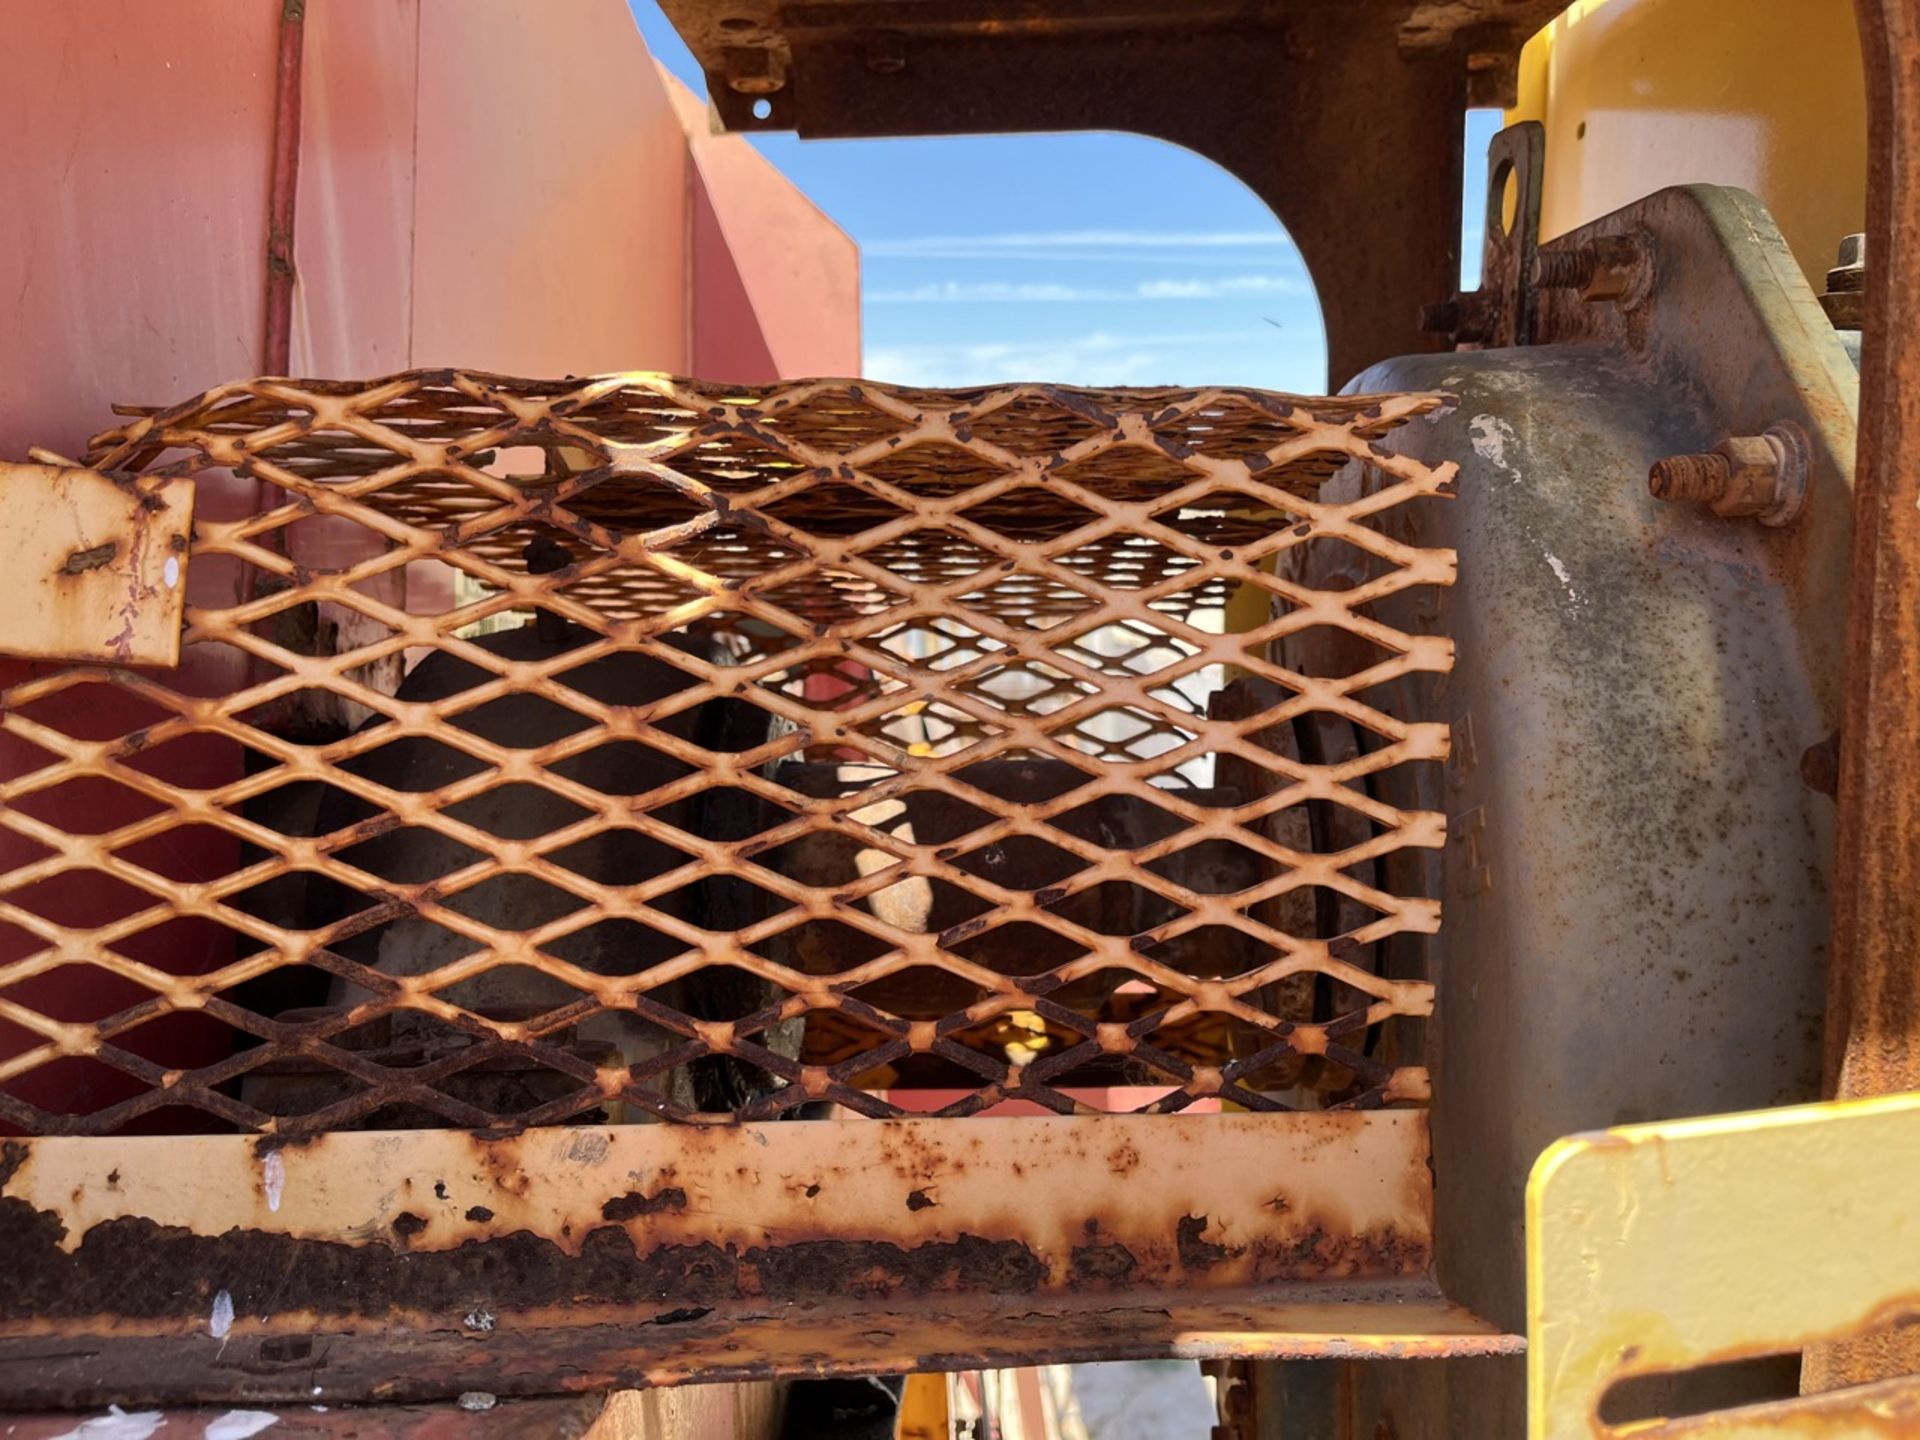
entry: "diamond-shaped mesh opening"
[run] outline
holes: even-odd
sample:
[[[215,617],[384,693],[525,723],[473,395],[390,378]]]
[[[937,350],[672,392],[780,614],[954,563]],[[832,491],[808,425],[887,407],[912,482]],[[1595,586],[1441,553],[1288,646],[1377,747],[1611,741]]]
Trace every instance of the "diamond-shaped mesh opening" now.
[[[668,893],[653,907],[665,913],[679,913],[703,930],[721,934],[732,934],[748,923],[765,919],[790,908],[793,902],[761,885],[736,875],[714,875]]]
[[[1056,468],[1055,476],[1112,502],[1131,503],[1152,499],[1200,480],[1205,473],[1185,465],[1161,451],[1141,445],[1123,445],[1108,449]]]
[[[28,1083],[8,1085],[8,1093],[55,1116],[74,1117],[92,1115],[144,1092],[151,1093],[151,1087],[116,1067],[89,1056],[63,1056],[46,1061],[27,1077]],[[189,1133],[205,1127],[193,1125],[180,1127]],[[5,1043],[5,1036],[0,1034],[0,1045]]]
[[[626,797],[641,796],[693,774],[695,766],[661,749],[637,741],[622,740],[605,743],[547,766],[549,774],[605,795]]]
[[[1003,467],[974,452],[952,443],[930,442],[900,448],[887,455],[867,462],[862,468],[869,475],[915,495],[932,498],[947,498],[998,478],[1007,473]]]
[[[875,616],[906,602],[909,597],[862,574],[847,570],[819,569],[780,584],[756,590],[758,597],[811,624],[829,624],[855,617]]]
[[[613,918],[593,921],[541,945],[541,952],[594,973],[619,976],[638,975],[684,951],[686,944],[674,935],[636,920]]]
[[[778,447],[745,435],[723,432],[703,435],[688,447],[666,454],[661,463],[682,475],[727,494],[745,494],[778,484],[805,472],[806,465]]]
[[[9,809],[47,824],[63,824],[74,834],[102,834],[164,812],[164,803],[105,776],[82,776],[21,796],[7,803]]]
[[[289,870],[229,896],[226,903],[243,914],[267,918],[286,929],[311,929],[372,907],[375,902],[327,874],[315,871]]]
[[[338,861],[384,880],[407,884],[429,884],[485,861],[486,852],[427,827],[403,827],[331,852]]]
[[[1056,564],[1080,576],[1115,589],[1138,590],[1156,586],[1204,565],[1203,561],[1171,547],[1156,538],[1120,530],[1102,535],[1055,557]],[[1224,590],[1228,581],[1222,577],[1211,582],[1216,589]]]
[[[863,928],[835,919],[811,919],[784,928],[746,947],[752,953],[812,976],[836,976],[872,962],[894,949],[894,943]]]
[[[1026,393],[967,421],[970,436],[1022,456],[1050,456],[1105,433],[1111,421],[1095,418],[1083,410],[1040,395]]]
[[[370,386],[232,385],[166,415],[131,413],[87,457],[101,468],[212,470],[227,446],[277,424],[261,491],[276,533],[242,540],[211,510],[192,557],[193,633],[177,672],[36,665],[0,690],[0,962],[11,1010],[0,1026],[0,1121],[28,1130],[453,1128],[863,1113],[1368,1104],[1420,1094],[1418,943],[1436,920],[1415,863],[1444,827],[1387,803],[1405,790],[1386,770],[1438,760],[1446,740],[1409,687],[1353,694],[1339,683],[1392,656],[1399,671],[1443,662],[1394,628],[1405,606],[1345,596],[1449,583],[1453,558],[1400,543],[1383,559],[1349,536],[1413,531],[1329,499],[1318,483],[1432,397],[1307,400],[1235,391],[1088,392],[1033,385],[951,395],[834,381],[745,388],[641,376],[534,382],[443,371]],[[1408,495],[1442,493],[1432,470],[1377,451],[1370,463]],[[1394,767],[1324,783],[1394,735]],[[1288,630],[1291,589],[1314,592],[1312,628]],[[1287,675],[1330,680],[1299,715]]]
[[[198,975],[217,971],[232,963],[238,954],[259,952],[261,943],[234,926],[197,916],[174,916],[143,927],[113,940],[107,948],[115,954],[160,971],[179,975]]]
[[[1102,934],[1118,936],[1140,936],[1187,913],[1184,908],[1154,891],[1128,881],[1107,881],[1048,904],[1047,911]]]
[[[0,901],[68,929],[108,924],[157,903],[154,894],[100,870],[77,866],[51,876],[0,891]]]
[[[526,840],[560,830],[591,814],[590,810],[532,782],[508,782],[444,807],[441,812],[447,819],[477,829],[504,840]]]
[[[973,929],[962,938],[943,937],[942,949],[955,956],[1003,974],[1025,976],[1046,974],[1092,953],[1082,941],[1047,924],[1021,920],[1004,923],[985,929]],[[1099,914],[1099,901],[1073,896],[1056,901],[1048,913],[1083,926],[1087,917]],[[1059,1000],[1063,992],[1050,990],[1048,999]]]
[[[942,527],[930,527],[910,531],[861,551],[862,558],[887,570],[909,584],[944,585],[965,579],[999,562],[1000,557],[963,536]]]
[[[1086,666],[1114,676],[1151,676],[1179,665],[1200,653],[1200,647],[1190,640],[1136,620],[1097,627],[1057,646],[1059,651]]]
[[[233,741],[223,736],[209,733],[189,733],[149,746],[138,746],[118,762],[125,768],[180,789],[213,790],[229,784],[237,777],[240,755]]]
[[[763,513],[814,536],[835,538],[856,535],[901,518],[906,513],[891,501],[858,485],[830,480],[811,483],[805,489],[763,506]]]
[[[858,386],[824,388],[816,393],[790,402],[778,401],[757,408],[753,416],[762,427],[786,440],[817,449],[845,453],[900,435],[910,426],[867,402]]]
[[[759,682],[766,689],[810,710],[830,711],[847,709],[882,695],[898,693],[907,687],[905,682],[841,654],[816,655],[765,677]]]
[[[961,669],[983,656],[1006,650],[1006,643],[994,637],[977,633],[958,620],[935,617],[929,617],[884,629],[873,636],[871,642],[876,649],[914,663],[917,668],[938,671]]]
[[[1215,489],[1191,500],[1153,513],[1154,521],[1184,536],[1209,546],[1256,546],[1298,521],[1295,515],[1263,496],[1233,489]]]
[[[176,711],[121,686],[103,679],[67,685],[50,694],[23,701],[13,713],[78,740],[94,742],[116,741],[173,717]]]
[[[1207,839],[1155,861],[1148,862],[1144,868],[1150,872],[1176,882],[1200,895],[1231,895],[1250,889],[1265,879],[1264,869],[1271,864],[1259,852],[1233,840]]]
[[[1029,543],[1056,538],[1087,526],[1100,518],[1099,513],[1060,493],[1035,484],[1023,484],[1000,492],[969,507],[963,513],[970,522],[998,532],[1007,538]]]
[[[1058,737],[1062,742],[1109,763],[1117,764],[1150,758],[1183,747],[1198,738],[1196,731],[1182,727],[1153,712],[1133,706],[1120,706],[1101,710],[1076,723]]]
[[[443,898],[440,903],[449,910],[503,929],[508,924],[532,928],[541,926],[586,907],[588,902],[577,893],[526,875],[515,874],[495,877]]]
[[[1288,634],[1283,645],[1282,658],[1303,674],[1318,678],[1343,679],[1360,674],[1396,657],[1400,653],[1367,637],[1339,626],[1315,626]]]
[[[1026,573],[1014,573],[963,594],[959,600],[960,605],[989,614],[1008,623],[1040,629],[1050,628],[1098,608],[1098,598],[1049,575]]]

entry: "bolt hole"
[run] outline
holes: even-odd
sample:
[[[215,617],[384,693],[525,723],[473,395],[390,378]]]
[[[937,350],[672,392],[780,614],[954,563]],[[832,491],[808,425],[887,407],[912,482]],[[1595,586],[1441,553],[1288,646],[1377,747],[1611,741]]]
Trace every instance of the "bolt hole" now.
[[[1511,235],[1517,213],[1519,194],[1517,173],[1511,160],[1503,160],[1491,176],[1490,195],[1498,197],[1490,218],[1497,230],[1499,238],[1504,239]]]
[[[754,118],[760,120],[768,120],[773,114],[773,103],[765,97],[754,100],[751,109]]]
[[[756,22],[752,18],[741,16],[728,16],[719,20],[718,24],[721,29],[733,32],[740,32],[755,29]]]

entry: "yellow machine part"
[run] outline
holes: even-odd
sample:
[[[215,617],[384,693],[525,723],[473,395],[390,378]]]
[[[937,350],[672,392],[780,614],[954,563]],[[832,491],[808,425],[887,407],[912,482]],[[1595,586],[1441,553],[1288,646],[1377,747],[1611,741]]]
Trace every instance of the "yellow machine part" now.
[[[1539,120],[1547,127],[1541,239],[1551,239],[1668,185],[1702,182],[1746,188],[1764,202],[1817,291],[1842,236],[1865,229],[1866,106],[1859,38],[1852,0],[1578,0],[1528,44],[1521,57],[1519,101],[1507,121]]]
[[[1920,1317],[1920,1095],[1905,1095],[1626,1127],[1558,1142],[1534,1166],[1527,1197],[1530,1440],[1593,1440],[1614,1435],[1642,1440],[1786,1440],[1877,1440],[1920,1435],[1920,1376],[1706,1414],[1621,1420],[1604,1417],[1603,1398],[1618,1383],[1770,1355],[1787,1355],[1825,1342],[1884,1331]]]

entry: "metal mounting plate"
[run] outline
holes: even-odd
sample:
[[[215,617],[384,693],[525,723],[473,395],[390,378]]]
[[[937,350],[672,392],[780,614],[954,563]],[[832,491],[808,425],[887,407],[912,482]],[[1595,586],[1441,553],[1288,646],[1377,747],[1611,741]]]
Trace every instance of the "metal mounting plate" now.
[[[194,486],[190,479],[174,477],[118,477],[87,468],[0,462],[0,504],[7,518],[0,530],[0,574],[6,575],[10,605],[6,624],[0,628],[0,654],[37,659],[101,661],[172,666],[178,664]]]

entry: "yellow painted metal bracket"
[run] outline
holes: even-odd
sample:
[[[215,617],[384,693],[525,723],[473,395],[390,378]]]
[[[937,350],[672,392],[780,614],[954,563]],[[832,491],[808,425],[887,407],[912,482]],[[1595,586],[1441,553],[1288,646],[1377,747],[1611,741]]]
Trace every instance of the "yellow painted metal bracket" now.
[[[1602,1399],[1616,1383],[1769,1355],[1791,1355],[1807,1346],[1920,1320],[1920,1095],[1906,1095],[1629,1127],[1564,1140],[1542,1154],[1528,1186],[1529,1408],[1531,1440],[1787,1437],[1827,1440],[1920,1436],[1920,1377],[1692,1415],[1610,1422],[1602,1417]]]
[[[191,478],[163,476],[121,477],[77,466],[0,462],[0,584],[8,598],[6,622],[0,626],[0,654],[39,659],[175,666],[179,658],[194,491]]]

